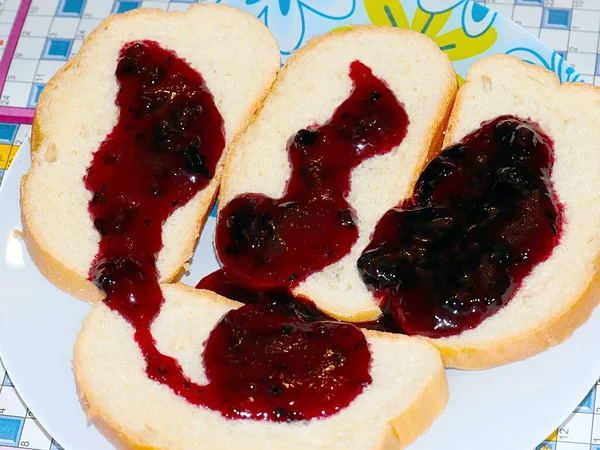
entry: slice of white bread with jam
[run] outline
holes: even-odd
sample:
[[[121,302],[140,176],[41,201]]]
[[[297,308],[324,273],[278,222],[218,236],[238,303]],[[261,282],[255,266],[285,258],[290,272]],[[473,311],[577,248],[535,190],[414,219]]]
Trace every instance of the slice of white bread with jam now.
[[[87,207],[92,195],[82,181],[96,151],[117,122],[119,108],[115,103],[118,87],[115,74],[119,52],[126,43],[142,40],[156,41],[163,48],[173,52],[201,74],[223,119],[226,149],[236,135],[245,128],[271,85],[280,67],[280,56],[277,43],[267,28],[252,15],[232,7],[221,5],[195,5],[185,13],[146,9],[141,9],[109,17],[87,38],[77,55],[52,78],[41,95],[34,120],[31,144],[32,162],[30,171],[22,180],[21,198],[24,238],[33,261],[49,281],[76,297],[94,303],[104,296],[88,278],[90,267],[98,251],[100,236],[93,223]],[[191,256],[205,217],[215,198],[220,180],[222,159],[209,185],[170,216],[164,224],[162,239],[165,245],[158,255],[157,267],[161,280],[167,282],[177,278]]]
[[[294,287],[293,293],[310,299],[321,310],[338,319],[354,322],[374,320],[380,315],[379,304],[360,278],[356,263],[380,217],[389,209],[411,194],[416,178],[430,157],[438,153],[441,147],[443,134],[457,88],[456,75],[448,58],[429,37],[409,30],[365,25],[315,38],[291,57],[280,73],[271,93],[254,121],[233,146],[223,179],[219,199],[220,211],[239,194],[258,193],[277,199],[282,196],[292,171],[286,148],[289,139],[299,131],[326,122],[351,93],[353,85],[349,73],[353,61],[360,61],[385,83],[405,109],[409,122],[406,135],[400,144],[387,153],[370,157],[352,170],[350,176],[350,191],[346,198],[355,214],[359,235],[348,254],[336,262],[309,276]]]
[[[481,123],[507,114],[535,122],[554,143],[554,159],[551,182],[563,210],[562,236],[548,258],[534,267],[518,289],[510,302],[475,328],[450,337],[430,340],[441,352],[446,366],[468,369],[483,369],[526,358],[560,343],[570,336],[574,330],[586,321],[600,299],[598,288],[598,273],[600,262],[600,193],[593,187],[600,172],[600,153],[597,148],[600,137],[600,89],[583,83],[560,83],[556,75],[548,70],[523,62],[513,56],[498,55],[485,58],[472,65],[466,78],[466,83],[459,91],[445,137],[445,146],[451,145],[478,128]]]
[[[85,321],[74,350],[75,375],[81,400],[87,415],[117,448],[188,449],[207,448],[232,449],[290,449],[294,448],[359,450],[372,449],[400,449],[409,444],[427,429],[446,404],[448,393],[444,369],[438,353],[432,346],[418,339],[372,331],[365,331],[371,357],[370,375],[373,381],[347,406],[329,417],[293,422],[277,422],[225,418],[220,412],[193,405],[174,393],[170,388],[148,378],[145,371],[145,360],[135,340],[132,326],[103,303],[96,304]],[[158,350],[176,359],[186,376],[193,382],[201,384],[207,381],[202,357],[208,336],[224,314],[243,305],[208,291],[196,290],[181,284],[161,285],[165,301],[151,328]]]

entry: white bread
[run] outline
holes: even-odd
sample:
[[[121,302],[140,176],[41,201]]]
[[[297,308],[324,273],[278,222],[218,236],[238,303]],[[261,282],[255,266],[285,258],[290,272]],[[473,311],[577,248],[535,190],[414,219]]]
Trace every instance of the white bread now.
[[[298,131],[316,123],[324,123],[350,94],[352,83],[348,75],[350,63],[358,59],[372,69],[374,75],[384,80],[405,108],[410,122],[407,134],[400,146],[386,154],[368,159],[351,172],[351,190],[347,199],[356,212],[359,236],[350,253],[339,261],[310,276],[293,289],[293,293],[310,299],[322,310],[334,317],[353,322],[375,320],[380,314],[378,303],[363,283],[356,267],[356,261],[369,241],[370,235],[380,217],[389,209],[411,194],[414,183],[430,155],[435,156],[441,147],[442,136],[457,87],[456,75],[449,60],[428,37],[412,31],[368,25],[319,37],[310,42],[287,61],[262,109],[248,129],[232,147],[219,195],[219,205],[223,206],[240,193],[261,193],[274,198],[282,197],[290,170],[286,146],[288,139]]]
[[[219,412],[192,405],[165,386],[146,377],[144,359],[133,337],[133,329],[122,317],[99,302],[85,320],[74,350],[75,375],[81,399],[88,416],[118,448],[139,449],[261,449],[334,449],[355,450],[403,448],[426,430],[445,405],[448,395],[445,374],[438,352],[430,345],[418,339],[369,331],[365,331],[372,356],[371,374],[373,381],[348,407],[328,418],[289,423],[225,419]],[[196,290],[182,284],[161,285],[165,300],[161,312],[152,325],[152,333],[161,352],[177,359],[187,376],[196,383],[206,383],[202,359],[203,345],[213,327],[226,312],[241,305],[207,291]]]
[[[88,211],[88,203],[92,195],[86,188],[82,180],[95,152],[117,122],[118,108],[115,104],[118,85],[115,76],[117,58],[123,44],[135,40],[153,40],[185,60],[202,75],[224,120],[226,146],[245,128],[262,99],[267,93],[280,66],[279,48],[272,35],[261,22],[246,12],[223,5],[193,5],[186,13],[141,9],[109,17],[87,38],[77,56],[65,65],[50,81],[40,97],[33,125],[31,170],[22,180],[21,197],[24,238],[33,261],[48,280],[74,296],[94,303],[104,296],[87,278],[91,264],[98,251],[99,236]],[[161,281],[171,281],[180,274],[182,266],[190,259],[202,225],[218,189],[223,157],[216,173],[207,187],[171,215],[164,225],[162,238],[165,245],[158,255],[157,266]]]
[[[480,123],[507,113],[535,121],[554,142],[553,186],[564,209],[563,216],[565,220],[562,237],[549,258],[535,267],[506,306],[475,328],[453,337],[429,340],[441,351],[446,366],[468,369],[482,369],[526,358],[560,343],[588,318],[600,299],[598,288],[598,271],[600,262],[600,191],[597,180],[600,173],[600,153],[597,148],[600,137],[600,89],[583,83],[567,83],[560,85],[557,76],[549,71],[523,62],[505,54],[482,59],[471,66],[464,85],[459,91],[445,138],[445,146],[456,142],[479,127]]]

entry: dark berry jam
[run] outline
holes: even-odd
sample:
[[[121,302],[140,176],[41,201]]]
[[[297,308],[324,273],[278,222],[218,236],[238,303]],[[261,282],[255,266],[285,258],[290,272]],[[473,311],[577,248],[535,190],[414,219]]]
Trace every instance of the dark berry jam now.
[[[369,372],[371,357],[364,334],[355,326],[331,320],[310,304],[292,296],[288,290],[267,291],[250,291],[229,281],[221,269],[201,279],[196,288],[210,290],[236,301],[247,303],[244,307],[228,313],[211,334],[204,355],[207,376],[211,380],[220,380],[206,387],[200,402],[232,418],[239,417],[280,421],[304,420],[331,415],[349,404],[372,381]]]
[[[562,227],[562,210],[551,184],[553,157],[552,142],[534,122],[505,116],[483,124],[481,128],[443,152],[429,164],[416,183],[413,197],[400,206],[387,212],[379,222],[367,247],[358,261],[358,268],[365,283],[388,301],[386,307],[400,329],[407,333],[432,337],[450,336],[475,327],[508,303],[523,280],[537,264],[547,259],[559,241]]]
[[[201,76],[173,53],[162,49],[155,42],[143,41],[126,44],[121,51],[116,70],[116,76],[119,86],[116,102],[119,108],[118,122],[97,151],[84,179],[86,186],[93,194],[89,207],[96,228],[101,235],[98,254],[89,275],[107,295],[107,302],[138,328],[147,328],[160,309],[162,298],[157,283],[156,255],[162,247],[162,225],[174,210],[183,205],[207,185],[214,173],[224,148],[223,120]]]
[[[281,290],[274,293],[268,293],[265,291],[256,291],[242,287],[230,281],[223,270],[219,269],[201,279],[199,283],[196,285],[196,289],[200,289],[209,290],[229,299],[246,304],[252,304],[270,300],[276,297],[285,302],[291,302],[295,301],[294,297],[290,294],[288,290]]]
[[[196,286],[197,289],[209,290],[229,299],[245,304],[268,303],[276,303],[290,305],[294,308],[295,315],[301,317],[307,322],[324,321],[336,321],[338,320],[327,315],[320,310],[309,300],[303,297],[294,295],[288,289],[266,290],[254,290],[240,286],[229,280],[221,268],[201,279]]]
[[[308,299],[291,293],[290,289],[264,290],[256,290],[238,285],[228,279],[223,270],[219,269],[201,279],[196,286],[197,289],[209,290],[222,296],[241,303],[252,304],[264,302],[288,305],[294,309],[296,314],[308,322],[321,321],[340,321],[326,314],[320,310]],[[387,307],[376,321],[369,322],[353,323],[358,327],[373,330],[403,334],[402,330],[398,326],[389,307]]]
[[[162,246],[162,225],[174,210],[184,205],[210,182],[224,147],[223,121],[201,76],[175,55],[152,42],[144,41],[126,44],[121,52],[116,73],[119,89],[116,102],[120,109],[118,123],[96,153],[84,181],[88,189],[94,193],[89,208],[95,227],[101,233],[100,249],[89,275],[106,294],[106,304],[134,326],[134,335],[146,362],[146,372],[149,378],[166,385],[192,404],[213,408],[228,418],[282,421],[292,421],[328,416],[348,405],[371,381],[369,374],[371,358],[365,336],[355,326],[320,320],[294,304],[263,301],[229,312],[210,334],[203,357],[209,384],[200,386],[187,379],[176,360],[159,353],[149,327],[159,313],[164,300],[158,281],[156,257]]]
[[[402,142],[407,130],[408,118],[405,110],[385,83],[373,75],[372,71],[358,60],[350,64],[350,77],[354,86],[350,95],[335,111],[331,119],[324,124],[299,131],[289,140],[287,148],[292,171],[282,198],[275,199],[259,194],[243,194],[230,201],[220,212],[215,236],[217,252],[228,278],[236,284],[255,289],[291,288],[309,275],[337,261],[349,252],[358,235],[354,212],[345,197],[349,193],[351,170],[370,157],[387,153]]]
[[[229,312],[211,333],[204,354],[207,376],[211,381],[202,400],[203,404],[223,412],[226,417],[236,417],[277,421],[294,421],[330,416],[346,406],[372,381],[369,374],[371,355],[364,334],[353,325],[336,322],[308,322],[303,315],[297,315],[294,305],[277,302],[261,302]]]

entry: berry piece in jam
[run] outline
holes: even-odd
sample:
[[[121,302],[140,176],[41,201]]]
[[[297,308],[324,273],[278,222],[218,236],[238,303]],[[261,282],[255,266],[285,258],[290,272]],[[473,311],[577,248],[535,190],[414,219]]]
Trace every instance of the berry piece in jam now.
[[[475,327],[508,303],[523,280],[537,264],[546,260],[559,241],[563,223],[562,210],[551,184],[553,157],[552,142],[535,123],[508,116],[504,116],[483,124],[481,128],[443,152],[429,164],[417,182],[412,199],[386,213],[377,225],[370,242],[358,261],[358,267],[364,282],[387,301],[386,308],[394,318],[397,326],[407,333],[432,337],[450,336]]]
[[[335,111],[330,120],[323,124],[299,131],[289,140],[287,149],[292,172],[283,197],[275,199],[258,194],[243,194],[230,201],[220,213],[215,236],[217,252],[228,278],[236,284],[255,290],[287,289],[296,285],[311,274],[339,260],[350,251],[358,236],[355,216],[345,197],[350,191],[350,172],[362,162],[376,155],[386,154],[401,143],[407,131],[408,119],[406,112],[393,93],[383,81],[374,76],[371,70],[359,61],[350,64],[350,74],[354,87],[350,95]]]

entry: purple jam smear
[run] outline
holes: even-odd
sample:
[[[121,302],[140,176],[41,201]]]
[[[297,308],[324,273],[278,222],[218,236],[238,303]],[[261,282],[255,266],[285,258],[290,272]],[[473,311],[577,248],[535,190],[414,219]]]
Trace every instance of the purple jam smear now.
[[[435,338],[454,335],[477,326],[508,303],[524,279],[536,265],[548,258],[560,239],[563,221],[562,208],[552,187],[553,145],[536,123],[509,116],[504,116],[488,122],[460,142],[445,150],[429,164],[416,183],[413,197],[398,207],[388,211],[379,222],[357,265],[364,282],[384,300],[388,313],[387,320],[408,334]]]
[[[225,144],[222,118],[202,77],[183,60],[150,40],[127,43],[120,52],[115,75],[119,85],[116,103],[119,108],[118,122],[95,154],[84,180],[86,187],[94,195],[88,206],[95,226],[101,236],[98,253],[90,271],[90,277],[107,295],[107,302],[112,309],[117,311],[139,330],[146,330],[159,311],[163,300],[158,287],[156,257],[162,246],[162,225],[175,209],[184,205],[207,185],[214,174]]]
[[[296,315],[303,318],[306,322],[327,321],[339,321],[336,319],[327,315],[320,310],[309,300],[300,296],[293,295],[288,289],[266,290],[252,290],[238,285],[229,280],[222,269],[220,269],[203,277],[196,286],[196,289],[209,290],[229,299],[245,304],[268,303],[275,303],[287,305],[291,305],[294,309]]]
[[[223,270],[220,269],[203,277],[196,286],[196,289],[209,290],[229,299],[245,304],[270,303],[289,305],[294,308],[295,312],[306,321],[310,322],[319,321],[327,321],[340,322],[339,320],[320,311],[309,299],[291,293],[290,289],[262,290],[255,290],[243,287],[229,280]],[[376,321],[356,323],[353,324],[360,328],[378,331],[403,334],[402,330],[398,327],[388,307]]]
[[[329,318],[308,302],[293,296],[285,289],[273,291],[251,291],[229,281],[223,271],[219,270],[203,278],[195,288],[209,290],[246,305],[235,311],[228,313],[211,335],[204,355],[205,361],[213,361],[207,369],[208,378],[222,380],[219,390],[211,391],[211,399],[204,404],[224,412],[227,417],[241,416],[276,421],[304,420],[331,415],[348,405],[372,381],[369,372],[371,357],[364,334],[356,327]],[[236,342],[235,350],[228,353],[222,352],[229,342]],[[247,400],[252,395],[254,402]]]
[[[401,143],[407,131],[408,118],[404,109],[388,86],[374,75],[370,69],[359,61],[350,64],[350,77],[354,86],[350,95],[336,110],[330,120],[323,124],[298,131],[289,141],[287,149],[292,172],[283,197],[275,199],[259,194],[243,194],[230,201],[220,212],[215,236],[217,252],[227,277],[231,282],[252,290],[287,289],[296,285],[313,273],[339,260],[350,251],[358,236],[354,212],[345,198],[350,189],[351,170],[372,156],[386,154]]]
[[[227,417],[236,417],[286,422],[331,416],[348,405],[372,382],[369,372],[371,357],[367,342],[363,333],[353,325],[336,322],[308,322],[306,316],[298,312],[293,303],[269,302],[260,302],[229,312],[211,333],[204,354],[208,379],[220,382],[211,382],[204,393],[203,403],[213,409],[219,410]]]
[[[105,304],[133,325],[135,339],[146,361],[146,372],[149,378],[165,385],[192,404],[210,408],[229,418],[280,421],[295,421],[331,415],[348,405],[371,381],[369,374],[371,358],[365,335],[353,325],[318,320],[291,304],[255,303],[227,313],[211,333],[202,356],[209,381],[208,385],[197,385],[187,378],[176,360],[159,352],[149,327],[159,313],[164,300],[158,281],[156,256],[162,247],[162,225],[174,210],[184,205],[212,180],[225,144],[222,118],[201,76],[173,53],[163,49],[156,42],[140,41],[126,44],[121,51],[116,72],[119,88],[116,103],[119,107],[118,123],[96,153],[84,179],[85,185],[94,194],[88,208],[101,238],[98,254],[88,275],[106,295]]]

